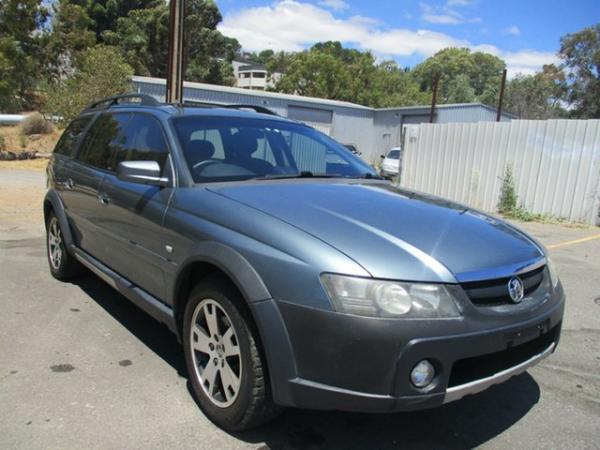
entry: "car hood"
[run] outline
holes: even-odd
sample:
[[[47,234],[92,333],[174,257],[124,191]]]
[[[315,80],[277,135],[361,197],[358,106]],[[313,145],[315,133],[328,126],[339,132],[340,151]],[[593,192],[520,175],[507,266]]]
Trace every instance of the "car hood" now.
[[[314,236],[342,252],[357,262],[373,276],[379,278],[424,281],[460,282],[505,277],[525,269],[545,256],[542,251],[528,236],[504,222],[457,204],[434,197],[398,189],[389,183],[365,182],[287,180],[217,187],[209,190],[273,216]]]

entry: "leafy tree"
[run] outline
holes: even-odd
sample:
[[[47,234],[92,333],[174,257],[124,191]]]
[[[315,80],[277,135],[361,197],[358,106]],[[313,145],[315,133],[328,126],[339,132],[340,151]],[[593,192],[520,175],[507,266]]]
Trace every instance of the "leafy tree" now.
[[[546,65],[542,71],[532,75],[524,75],[520,74],[508,82],[505,94],[505,105],[507,110],[517,115],[522,119],[545,119],[561,117],[565,115],[565,111],[561,105],[561,101],[565,96],[567,87],[564,74],[560,69],[553,65]]]
[[[119,48],[124,58],[133,69],[136,74],[144,76],[152,76],[165,78],[167,73],[167,59],[169,30],[168,26],[169,16],[169,11],[166,4],[152,8],[136,10],[131,11],[128,16],[119,18],[116,32],[104,32],[106,42]]]
[[[87,16],[91,19],[90,30],[94,32],[96,36],[96,40],[101,43],[104,39],[104,33],[108,31],[115,31],[119,18],[125,17],[132,11],[155,7],[166,2],[159,0],[102,0],[98,1],[92,0],[61,0],[61,2],[68,3],[81,7]]]
[[[45,108],[45,112],[51,115],[60,117],[63,124],[67,123],[75,117],[83,109],[93,101],[108,96],[129,92],[132,87],[130,79],[133,74],[133,70],[125,61],[118,49],[108,46],[99,45],[81,53],[79,60],[79,64],[74,75],[65,80],[61,80],[50,86],[48,90],[48,97]]]
[[[346,95],[344,91],[349,82],[349,77],[342,64],[334,56],[321,52],[309,52],[301,52],[295,55],[290,63],[286,72],[276,86],[277,91],[288,93],[295,93],[301,95],[343,100]]]
[[[268,49],[257,52],[243,53],[239,56],[247,60],[255,63],[260,64],[266,65],[269,61],[275,54],[274,50]]]
[[[472,52],[466,48],[447,48],[440,51],[417,66],[413,72],[415,77],[423,91],[431,91],[434,79],[439,76],[438,93],[438,103],[454,103],[456,98],[473,98],[469,101],[482,101],[486,103],[494,103],[492,100],[500,82],[501,74],[505,66],[504,61],[493,55],[481,52]],[[467,81],[472,90],[467,89]]]
[[[186,33],[185,37],[188,63],[186,76],[191,81],[201,81],[210,83],[231,85],[235,83],[231,62],[240,48],[238,41],[223,35],[217,30],[217,26],[222,20],[222,15],[214,2],[205,0],[188,0],[185,21]]]
[[[200,0],[188,0],[185,20],[187,59],[186,79],[192,81],[200,81],[218,84],[234,84],[233,73],[230,63],[240,47],[237,40],[223,36],[216,28],[222,18],[216,5],[212,1]],[[103,33],[105,41],[119,48],[127,61],[134,69],[136,74],[166,78],[167,70],[168,38],[169,8],[164,1],[154,7],[129,11],[128,15],[117,20],[116,32],[108,31]]]
[[[576,33],[569,34],[561,38],[561,46],[558,54],[564,61],[564,68],[568,69],[569,85],[568,99],[574,107],[572,115],[578,118],[600,118],[600,22],[592,27],[586,28]]]
[[[488,53],[478,51],[471,53],[470,57],[473,63],[471,72],[468,74],[470,81],[470,85],[473,87],[475,96],[484,103],[489,103],[482,101],[486,92],[498,90],[501,82],[502,73],[506,66],[505,62],[496,56]],[[496,99],[490,103],[495,103]]]
[[[45,67],[47,74],[51,79],[64,77],[71,73],[78,57],[81,52],[96,44],[96,36],[93,30],[93,22],[83,7],[73,3],[69,0],[61,0],[54,5],[54,12],[52,24],[52,31],[48,38],[45,55]]]
[[[470,103],[476,101],[475,89],[471,85],[471,81],[467,74],[460,74],[449,80],[447,87],[447,103]]]
[[[418,85],[414,79],[410,71],[401,68],[393,61],[384,61],[376,67],[375,75],[373,86],[375,97],[374,102],[369,106],[378,107],[411,106],[426,104],[431,101],[430,93],[420,91]]]
[[[309,50],[293,54],[280,53],[274,54],[267,64],[269,72],[281,71],[285,74],[276,84],[275,91],[347,101],[375,107],[382,107],[417,104],[429,101],[428,93],[421,93],[417,84],[409,73],[398,67],[395,62],[389,61],[377,65],[371,53],[345,48],[338,42],[326,42],[316,44]]]
[[[309,50],[295,54],[291,59],[284,75],[276,84],[276,90],[282,92],[348,101],[364,104],[371,104],[373,100],[373,94],[372,86],[376,69],[374,63],[374,57],[369,53],[365,53],[352,49],[344,49],[339,42],[318,43]]]
[[[30,107],[36,100],[35,89],[45,35],[38,32],[46,22],[48,15],[48,11],[41,0],[2,0],[0,6],[0,111],[13,111],[25,106]]]
[[[267,60],[264,64],[265,64],[269,73],[286,73],[294,57],[294,53],[281,51],[275,53],[270,57]]]

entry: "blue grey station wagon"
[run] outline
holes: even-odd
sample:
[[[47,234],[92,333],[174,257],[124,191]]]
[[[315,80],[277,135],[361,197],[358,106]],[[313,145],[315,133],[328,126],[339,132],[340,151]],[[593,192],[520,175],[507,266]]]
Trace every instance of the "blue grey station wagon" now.
[[[262,424],[284,407],[371,412],[404,411],[435,407],[481,391],[520,373],[552,353],[558,344],[565,301],[564,291],[542,245],[505,222],[462,205],[398,187],[378,177],[374,169],[334,140],[306,125],[276,115],[261,107],[161,104],[149,97],[134,94],[101,100],[80,114],[63,133],[48,167],[48,190],[44,203],[50,272],[61,281],[76,276],[84,266],[176,334],[183,346],[192,391],[206,416],[226,430],[241,430]]]

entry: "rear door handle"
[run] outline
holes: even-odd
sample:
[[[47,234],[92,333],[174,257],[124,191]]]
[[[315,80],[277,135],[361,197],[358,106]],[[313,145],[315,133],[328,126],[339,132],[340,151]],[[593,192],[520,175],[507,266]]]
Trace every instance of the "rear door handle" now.
[[[104,206],[108,206],[109,202],[110,204],[110,199],[107,194],[103,193],[99,195],[98,198],[99,203],[103,205]]]

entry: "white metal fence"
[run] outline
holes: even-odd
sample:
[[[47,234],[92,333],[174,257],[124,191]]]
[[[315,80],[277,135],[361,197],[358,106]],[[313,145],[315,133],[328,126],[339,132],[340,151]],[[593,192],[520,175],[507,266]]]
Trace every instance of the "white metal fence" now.
[[[520,205],[532,212],[552,215],[574,221],[600,225],[600,120],[555,120],[533,121],[517,120],[510,122],[497,123],[491,122],[439,124],[421,124],[407,130],[401,182],[402,186],[451,199],[488,212],[497,211],[503,177],[507,164],[512,167]]]

